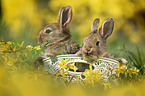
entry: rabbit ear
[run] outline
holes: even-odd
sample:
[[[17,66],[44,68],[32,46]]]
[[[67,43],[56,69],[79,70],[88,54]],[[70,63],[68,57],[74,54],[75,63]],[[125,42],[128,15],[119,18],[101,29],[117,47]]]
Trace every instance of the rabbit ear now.
[[[99,20],[99,18],[96,18],[93,23],[91,27],[91,32],[95,32],[93,31],[98,30]]]
[[[59,16],[58,23],[60,23],[60,19],[62,18],[61,14],[62,12],[65,8],[66,7],[62,7],[59,11]]]
[[[67,7],[62,7],[59,12],[59,18],[58,23],[59,23],[61,27],[65,27],[68,23],[69,24],[72,18],[72,10],[71,6],[65,6]]]
[[[111,16],[111,18],[109,18],[103,23],[101,28],[100,31],[101,36],[105,39],[106,39],[112,34],[114,26],[114,20]]]

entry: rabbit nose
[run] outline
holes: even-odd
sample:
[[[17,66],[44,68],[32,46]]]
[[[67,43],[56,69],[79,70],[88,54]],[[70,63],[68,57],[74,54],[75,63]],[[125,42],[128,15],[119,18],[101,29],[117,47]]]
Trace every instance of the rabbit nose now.
[[[88,51],[87,53],[86,51],[86,55],[89,55]]]
[[[91,49],[89,48],[90,49],[86,49],[86,55],[89,55],[91,53]]]
[[[86,49],[87,52],[91,51],[89,50],[91,49]]]

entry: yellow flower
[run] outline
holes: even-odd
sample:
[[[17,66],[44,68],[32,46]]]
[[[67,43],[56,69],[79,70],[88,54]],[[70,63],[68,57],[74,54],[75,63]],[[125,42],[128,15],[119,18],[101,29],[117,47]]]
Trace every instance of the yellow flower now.
[[[25,49],[31,49],[32,51],[33,47],[34,46],[29,45],[25,47],[27,48]]]
[[[117,63],[117,68],[120,68],[120,63]]]
[[[131,69],[127,70],[127,73],[129,73],[129,75],[132,79],[132,75],[131,75],[133,71],[132,67]]]
[[[130,74],[133,74],[131,73],[136,74],[136,78],[138,74],[137,74],[139,71],[140,70],[135,67],[134,69],[132,68],[126,71],[128,72],[130,77],[131,77],[133,76]]]
[[[12,45],[12,42],[10,41],[7,42],[8,45]]]
[[[25,41],[24,40],[21,44],[17,43],[17,44],[19,47],[23,47]]]
[[[114,68],[116,69],[112,69],[116,72],[117,72],[117,76],[119,77],[121,72],[119,68]]]
[[[73,59],[73,63],[68,64],[68,68],[75,70],[73,71],[75,72],[77,72],[75,71],[79,69],[75,66],[75,61]]]
[[[102,84],[106,87],[104,87],[106,90],[107,87],[111,88],[111,83],[104,83]]]
[[[99,82],[99,81],[101,77],[101,75],[100,77],[101,71],[92,70],[92,64],[90,64],[89,68],[90,66],[90,70],[88,69],[87,68],[83,74],[87,77],[86,78],[87,82],[85,82],[93,85],[95,85],[93,84]]]
[[[134,72],[139,72],[140,70],[135,67]]]
[[[58,65],[60,66],[58,70],[59,74],[64,77],[63,78],[65,81],[67,77],[67,74],[69,74],[68,70],[69,72],[69,69],[73,69],[75,73],[78,68],[75,66],[75,62],[71,63],[68,63],[70,60],[65,59],[67,60],[59,59],[60,63]],[[74,60],[73,59],[73,61],[74,61]],[[57,76],[57,78],[58,78],[58,77]]]
[[[36,46],[35,45],[34,50],[41,50],[40,46]]]
[[[127,69],[127,66],[125,65],[123,65],[119,68],[123,69]]]
[[[120,74],[120,73],[124,73],[127,78],[127,72],[128,74],[127,67],[127,66],[123,64],[119,65],[121,64],[119,62],[117,65],[117,68],[113,69],[116,73],[117,71],[117,75],[119,78]]]

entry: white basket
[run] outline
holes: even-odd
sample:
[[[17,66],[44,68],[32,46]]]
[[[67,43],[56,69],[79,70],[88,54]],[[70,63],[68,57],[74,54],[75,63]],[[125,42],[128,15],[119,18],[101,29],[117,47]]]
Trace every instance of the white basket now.
[[[68,64],[69,63],[71,63],[75,61],[75,63],[77,63],[90,64],[90,62],[86,61],[81,57],[77,56],[79,55],[73,54],[68,54],[64,55],[58,55],[57,57],[58,61],[53,63],[49,57],[44,59],[43,62],[44,60],[44,70],[46,71],[50,70],[48,71],[52,74],[56,74],[54,73],[58,72],[58,70],[60,66],[58,64],[61,62],[58,60],[62,59],[65,60],[69,60]],[[117,68],[117,63],[119,63],[118,61],[108,58],[106,58],[102,57],[101,59],[100,57],[96,63],[91,63],[93,67],[93,70],[97,70],[96,71],[100,70],[101,72],[101,74],[99,75],[103,76],[104,80],[107,80],[110,75],[111,77],[111,75],[116,73],[113,71],[108,71],[108,69],[112,69]],[[78,75],[78,78],[83,80],[86,78],[82,78],[82,76],[83,72],[81,72],[67,71],[69,72],[69,76],[75,74],[77,77]]]
[[[117,68],[117,63],[120,63],[118,61],[108,58],[106,58],[102,57],[101,59],[100,57],[96,63],[91,63],[94,68],[92,69],[94,70],[98,70],[96,71],[100,70],[101,72],[100,76],[101,74],[104,78],[105,79],[107,80],[108,77],[113,74],[117,74],[113,71],[108,71],[108,69],[112,69]],[[59,59],[67,60],[65,59],[70,60],[68,63],[71,63],[75,61],[75,63],[77,63],[90,64],[90,62],[85,61],[83,58],[78,56],[79,55],[73,54],[69,54],[65,55],[59,55],[57,56],[58,62],[57,60],[56,65],[60,63]],[[73,74],[77,75],[80,79],[85,79],[83,78],[82,77],[83,72],[79,72],[69,71],[69,74]]]

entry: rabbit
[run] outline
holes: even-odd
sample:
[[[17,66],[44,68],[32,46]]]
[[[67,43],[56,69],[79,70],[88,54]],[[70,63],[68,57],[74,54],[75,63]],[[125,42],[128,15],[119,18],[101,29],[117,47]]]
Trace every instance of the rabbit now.
[[[51,57],[52,61],[54,62],[56,61],[56,57],[57,55],[68,54],[75,54],[78,50],[79,52],[80,47],[77,43],[71,40],[71,36],[69,27],[68,26],[71,21],[72,17],[72,10],[71,6],[65,6],[67,7],[62,7],[59,11],[59,16],[58,23],[55,23],[47,25],[39,32],[37,36],[37,40],[39,44],[44,47],[44,50],[45,56],[41,56],[37,58],[36,57],[35,63],[36,63],[38,64],[34,64],[38,66],[40,65],[39,63],[42,63],[42,60],[47,57]]]
[[[72,10],[71,6],[65,6],[67,7],[62,7],[59,12],[59,16],[58,23],[55,23],[47,25],[43,28],[37,36],[38,43],[39,43],[44,47],[45,55],[46,56],[51,56],[49,57],[53,56],[53,57],[57,55],[68,54],[73,54],[75,53],[80,49],[79,44],[78,44],[71,40],[71,36],[70,31],[68,25],[71,21],[72,17]]]
[[[121,58],[112,58],[114,57],[109,55],[111,54],[107,52],[106,47],[106,42],[108,37],[112,34],[114,26],[114,19],[111,17],[109,18],[105,21],[103,23],[100,29],[98,31],[99,22],[99,18],[96,18],[93,23],[91,27],[91,31],[89,35],[84,39],[83,43],[83,47],[81,48],[80,49],[76,54],[80,55],[80,57],[81,55],[83,59],[91,62],[95,62],[97,61],[99,57],[105,57],[114,59],[124,64],[124,63],[128,63],[127,62],[125,59]]]

